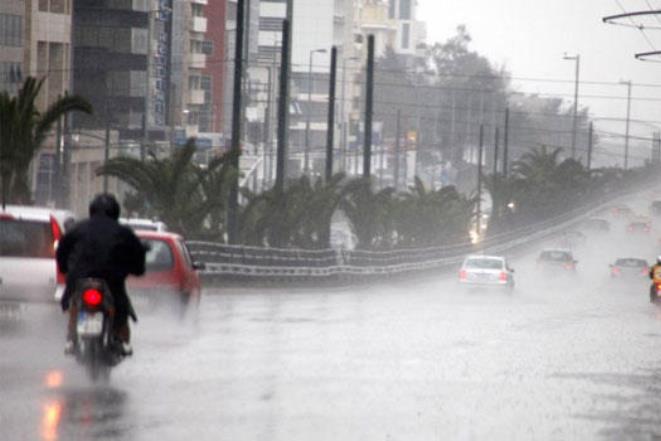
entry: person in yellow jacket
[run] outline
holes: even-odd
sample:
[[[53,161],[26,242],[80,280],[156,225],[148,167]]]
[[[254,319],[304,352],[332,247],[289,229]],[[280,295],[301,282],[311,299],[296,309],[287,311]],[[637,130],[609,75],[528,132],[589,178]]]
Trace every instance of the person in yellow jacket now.
[[[661,285],[661,256],[658,256],[656,264],[651,267],[649,272],[649,276],[652,281],[652,284],[650,288],[650,301],[653,302],[657,299],[657,291]]]

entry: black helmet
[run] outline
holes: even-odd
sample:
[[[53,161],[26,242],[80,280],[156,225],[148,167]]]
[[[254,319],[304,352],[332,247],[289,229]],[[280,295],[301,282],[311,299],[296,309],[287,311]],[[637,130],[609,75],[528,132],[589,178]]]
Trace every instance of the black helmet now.
[[[98,215],[110,217],[115,220],[118,220],[120,215],[120,206],[116,199],[112,194],[107,193],[97,194],[90,204],[89,209],[89,213],[90,217]]]

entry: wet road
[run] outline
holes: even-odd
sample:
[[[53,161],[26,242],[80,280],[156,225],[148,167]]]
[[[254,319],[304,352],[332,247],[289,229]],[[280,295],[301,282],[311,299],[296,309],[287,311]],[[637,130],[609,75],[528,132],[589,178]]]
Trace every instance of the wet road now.
[[[653,259],[661,224],[650,238],[625,236],[619,222],[610,236],[589,238],[587,245],[576,249],[580,270],[576,279],[541,279],[534,269],[534,252],[513,260],[519,285],[513,295],[497,292],[465,292],[456,288],[454,275],[330,291],[300,290],[292,291],[208,290],[197,319],[174,325],[167,312],[144,313],[134,333],[135,356],[114,369],[110,385],[93,387],[74,363],[62,355],[64,318],[48,305],[29,305],[17,325],[5,319],[0,330],[0,439],[7,440],[330,440],[565,440],[572,439],[645,440],[661,438],[661,309],[647,303],[645,279],[616,285],[608,279],[608,262],[625,254]]]

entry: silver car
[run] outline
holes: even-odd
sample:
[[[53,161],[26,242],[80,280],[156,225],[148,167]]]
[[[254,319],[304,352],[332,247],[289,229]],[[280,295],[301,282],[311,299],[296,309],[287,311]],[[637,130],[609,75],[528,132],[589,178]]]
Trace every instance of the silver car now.
[[[515,285],[514,276],[514,270],[509,267],[506,258],[499,256],[490,256],[476,255],[474,256],[468,256],[464,261],[461,267],[459,275],[459,281],[463,286],[484,287],[495,287],[513,289]]]

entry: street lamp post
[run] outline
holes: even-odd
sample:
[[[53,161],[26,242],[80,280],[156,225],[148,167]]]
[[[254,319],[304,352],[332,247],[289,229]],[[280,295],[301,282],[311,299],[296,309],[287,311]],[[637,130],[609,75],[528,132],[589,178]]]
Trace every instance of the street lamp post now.
[[[627,86],[627,102],[626,121],[625,138],[624,161],[624,169],[627,170],[628,168],[629,151],[630,131],[630,123],[631,101],[632,84],[631,80],[625,81],[620,79],[620,84]]]
[[[574,100],[573,123],[572,136],[571,149],[572,159],[575,159],[576,155],[576,140],[577,136],[578,116],[578,104],[580,69],[580,54],[573,56],[569,56],[565,54],[563,59],[567,60],[571,60],[575,61],[575,83]]]
[[[313,66],[313,57],[315,53],[326,53],[327,49],[315,49],[310,51],[309,58],[308,85],[307,110],[306,115],[305,143],[304,160],[304,173],[309,174],[309,165],[310,143],[311,106],[312,98],[312,94],[313,74],[312,70]]]

